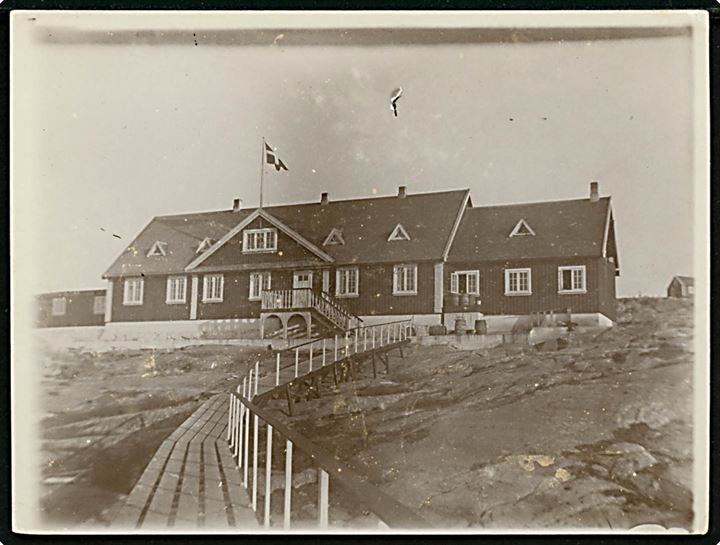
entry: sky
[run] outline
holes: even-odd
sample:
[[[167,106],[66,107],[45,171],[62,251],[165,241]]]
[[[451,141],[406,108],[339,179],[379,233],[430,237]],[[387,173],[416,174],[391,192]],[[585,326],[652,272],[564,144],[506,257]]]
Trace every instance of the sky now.
[[[611,195],[622,270],[617,283],[619,296],[662,295],[673,274],[693,275],[693,168],[692,45],[689,35],[609,39],[462,41],[451,43],[387,39],[383,41],[341,39],[312,46],[313,38],[285,42],[281,32],[269,44],[253,37],[253,31],[227,31],[223,39],[201,30],[176,36],[156,34],[150,40],[125,34],[123,39],[57,39],[39,14],[36,20],[16,24],[13,39],[25,52],[13,85],[14,151],[20,155],[13,171],[13,229],[22,231],[32,243],[13,247],[13,258],[33,263],[28,280],[34,292],[103,287],[102,274],[153,216],[230,208],[235,197],[252,207],[258,203],[262,136],[272,144],[290,171],[265,171],[265,204],[313,201],[326,191],[332,199],[395,194],[401,184],[411,193],[470,187],[475,206],[588,197],[590,180],[599,180],[601,195]],[[388,100],[393,88],[404,88],[395,118]],[[428,210],[427,214],[446,214],[447,210]]]

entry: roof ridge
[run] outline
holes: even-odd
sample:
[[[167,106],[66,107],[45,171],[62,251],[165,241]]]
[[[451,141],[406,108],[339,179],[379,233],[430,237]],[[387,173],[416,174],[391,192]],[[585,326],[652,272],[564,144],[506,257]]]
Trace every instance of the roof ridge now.
[[[574,199],[559,199],[542,201],[538,201],[515,203],[509,203],[475,206],[471,207],[470,210],[478,210],[492,208],[519,207],[526,206],[548,204],[580,202],[585,202],[583,201],[592,202],[589,198],[576,198]],[[608,200],[612,197],[608,196],[600,197],[598,202],[601,201]]]
[[[156,216],[153,218],[158,220],[180,218],[192,216],[197,216],[210,215],[222,213],[238,213],[231,209],[224,209],[220,210],[199,212],[191,212]],[[330,200],[326,206],[341,203],[364,201],[374,201],[386,199],[398,199],[397,195],[383,195],[380,196],[356,197],[345,199]],[[407,193],[405,199],[407,199],[418,196],[447,194],[450,193],[458,193],[470,191],[469,187],[460,189],[455,189],[414,193]],[[263,206],[263,210],[279,209],[289,207],[320,205],[322,204],[318,201],[287,203],[277,205]],[[247,212],[252,213],[260,207],[256,206],[241,209],[239,212]]]

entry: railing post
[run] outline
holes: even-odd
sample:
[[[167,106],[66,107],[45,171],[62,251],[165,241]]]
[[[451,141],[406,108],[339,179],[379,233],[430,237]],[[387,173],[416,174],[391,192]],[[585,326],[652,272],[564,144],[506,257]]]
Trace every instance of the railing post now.
[[[258,427],[259,419],[257,415],[254,415],[253,422],[253,478],[252,501],[252,508],[255,513],[257,510],[257,480],[258,470],[257,466],[258,460]]]
[[[276,386],[278,386],[280,382],[280,362],[281,356],[280,352],[277,353],[276,364]]]
[[[356,328],[353,332],[355,344],[355,348],[354,349],[356,355],[358,352],[358,332]]]
[[[292,482],[292,464],[293,444],[290,440],[286,440],[286,453],[285,476],[284,505],[284,516],[283,525],[284,529],[290,529],[291,506]]]
[[[243,452],[242,448],[243,442],[244,418],[246,414],[246,410],[243,404],[238,402],[240,408],[239,415],[238,424],[236,428],[236,433],[237,437],[235,447],[235,455],[238,460],[238,466],[239,468],[243,466]],[[242,396],[247,399],[247,386],[246,377],[244,377],[242,387]]]
[[[267,426],[267,438],[266,461],[265,484],[264,515],[264,527],[269,529],[270,525],[271,492],[271,476],[272,451],[273,429],[269,423]]]
[[[345,357],[348,357],[349,353],[349,331],[346,331],[345,338]]]
[[[376,330],[375,326],[372,326],[372,348],[374,349],[376,346],[376,336],[375,332]]]
[[[322,366],[325,366],[326,362],[326,340],[324,337],[322,340]]]
[[[296,379],[298,377],[299,357],[299,350],[297,347],[295,350],[295,360],[294,375]]]
[[[309,371],[312,372],[313,368],[313,343],[311,343],[309,349]]]
[[[256,361],[255,370],[255,383],[254,396],[257,396],[258,392],[259,380],[259,361]]]
[[[244,434],[244,449],[243,484],[246,490],[248,487],[249,445],[250,409],[245,411]]]
[[[366,351],[367,349],[367,328],[363,327],[363,351]]]
[[[333,362],[337,361],[338,343],[338,338],[337,333],[334,338],[334,357]]]
[[[228,414],[228,426],[227,441],[230,441],[230,447],[233,448],[233,443],[231,440],[232,436],[232,432],[234,421],[234,408],[235,410],[234,401],[234,397],[232,393],[230,393],[230,400]]]
[[[319,528],[323,530],[327,529],[328,525],[329,499],[329,476],[327,472],[320,468],[318,468],[319,494],[318,504],[319,524]]]

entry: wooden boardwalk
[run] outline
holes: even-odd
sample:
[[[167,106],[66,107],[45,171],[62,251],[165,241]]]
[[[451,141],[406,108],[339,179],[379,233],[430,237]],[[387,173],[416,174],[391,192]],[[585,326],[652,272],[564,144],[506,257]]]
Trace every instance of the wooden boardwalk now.
[[[112,526],[148,530],[157,530],[169,528],[191,530],[204,529],[216,531],[258,528],[258,524],[235,462],[226,441],[228,414],[227,395],[217,395],[207,401],[164,441],[148,465],[113,521]]]

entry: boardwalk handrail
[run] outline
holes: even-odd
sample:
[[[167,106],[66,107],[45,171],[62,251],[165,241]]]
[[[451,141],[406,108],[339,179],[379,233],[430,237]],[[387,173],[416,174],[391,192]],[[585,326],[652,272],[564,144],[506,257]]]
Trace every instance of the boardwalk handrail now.
[[[353,315],[339,304],[330,294],[321,290],[315,290],[311,288],[294,288],[281,290],[266,290],[261,293],[261,307],[262,311],[283,310],[289,310],[311,308],[318,312],[335,325],[344,330],[349,329],[354,320],[361,321],[358,317]]]
[[[373,328],[377,328],[383,326],[389,326],[395,324],[407,323],[412,320],[406,319],[402,319],[393,321],[379,323],[375,324],[362,325],[346,330],[352,333],[358,330]],[[306,346],[318,343],[318,341],[322,341],[323,338],[320,338],[302,342],[277,351],[283,353],[290,352],[296,349],[305,347]],[[326,339],[333,339],[332,335],[324,337]]]
[[[266,455],[264,503],[264,527],[270,528],[272,457],[273,434],[276,433],[285,440],[285,489],[283,515],[283,524],[286,529],[290,527],[290,515],[292,496],[292,465],[293,447],[296,446],[313,460],[317,466],[319,487],[318,504],[318,520],[320,528],[326,529],[329,523],[329,487],[331,479],[353,497],[363,509],[371,512],[390,528],[429,528],[429,523],[410,509],[381,491],[362,476],[317,445],[285,425],[268,411],[252,403],[245,395],[252,397],[252,391],[243,391],[243,395],[230,393],[230,424],[231,446],[237,459],[238,467],[244,469],[244,482],[248,491],[250,459],[249,445],[250,429],[252,427],[252,508],[257,511],[259,430],[262,423],[266,426]]]

